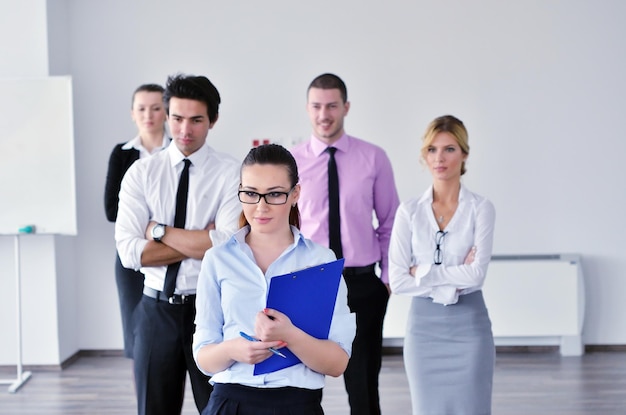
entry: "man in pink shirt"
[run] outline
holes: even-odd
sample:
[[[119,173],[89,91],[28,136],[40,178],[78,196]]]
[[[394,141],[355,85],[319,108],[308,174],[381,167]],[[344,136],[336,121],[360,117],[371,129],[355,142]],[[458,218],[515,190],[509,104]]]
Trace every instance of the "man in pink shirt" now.
[[[310,140],[293,148],[292,153],[298,164],[301,188],[299,207],[301,214],[301,232],[307,237],[334,250],[338,258],[345,257],[344,277],[348,288],[348,304],[352,312],[356,312],[357,330],[350,359],[344,378],[352,415],[380,415],[378,384],[382,353],[382,326],[389,296],[387,254],[394,217],[399,201],[390,161],[382,148],[344,133],[343,123],[350,107],[344,82],[334,74],[323,74],[312,80],[307,93],[307,108],[313,131]],[[332,185],[335,168],[338,181],[338,217],[333,218],[333,196],[328,194],[337,184]],[[380,279],[376,273],[376,262],[381,267]],[[373,225],[373,212],[379,224]]]

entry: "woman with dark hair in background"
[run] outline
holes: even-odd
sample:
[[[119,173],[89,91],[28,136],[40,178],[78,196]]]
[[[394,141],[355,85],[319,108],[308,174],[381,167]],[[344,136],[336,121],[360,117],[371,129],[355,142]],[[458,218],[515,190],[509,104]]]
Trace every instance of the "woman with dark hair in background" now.
[[[163,99],[164,88],[156,84],[145,84],[138,87],[133,94],[131,104],[131,117],[138,129],[137,136],[126,143],[116,144],[110,156],[106,180],[104,198],[105,211],[107,219],[111,222],[115,222],[117,218],[120,186],[123,176],[131,165],[137,160],[151,155],[165,148],[171,141],[165,131],[166,114]],[[140,271],[124,268],[120,261],[119,254],[116,258],[115,272],[122,321],[124,344],[124,355],[128,358],[133,358],[133,311],[141,299],[144,282],[144,276]]]

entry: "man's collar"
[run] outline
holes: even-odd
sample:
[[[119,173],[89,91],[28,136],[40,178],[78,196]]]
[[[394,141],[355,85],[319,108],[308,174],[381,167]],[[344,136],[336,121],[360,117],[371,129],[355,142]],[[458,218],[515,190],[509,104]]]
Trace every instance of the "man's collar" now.
[[[328,144],[318,138],[314,134],[311,137],[311,148],[314,154],[318,156],[324,152],[329,146]],[[349,145],[349,136],[344,132],[340,138],[332,144],[330,146],[334,147],[343,152],[347,152]]]
[[[185,156],[177,147],[174,142],[167,147],[167,151],[169,151],[171,165],[174,166],[181,162],[183,159],[187,159],[191,160],[192,165],[199,165],[202,161],[206,159],[210,151],[210,147],[206,143],[196,151],[188,156]]]

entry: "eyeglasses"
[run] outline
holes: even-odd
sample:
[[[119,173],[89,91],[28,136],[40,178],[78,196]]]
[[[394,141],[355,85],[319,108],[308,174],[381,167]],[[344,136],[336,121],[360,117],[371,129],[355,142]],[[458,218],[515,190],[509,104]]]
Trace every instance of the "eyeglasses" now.
[[[294,190],[295,186],[287,192],[271,192],[264,194],[259,193],[254,191],[242,190],[238,191],[238,197],[241,202],[247,204],[256,204],[260,202],[261,198],[264,198],[265,202],[270,205],[282,205],[286,203],[288,199],[289,194]]]
[[[443,254],[441,248],[442,243],[443,245],[444,238],[447,233],[447,230],[446,232],[442,231],[437,231],[435,235],[436,247],[434,253],[434,265],[438,265],[442,264],[443,260]]]

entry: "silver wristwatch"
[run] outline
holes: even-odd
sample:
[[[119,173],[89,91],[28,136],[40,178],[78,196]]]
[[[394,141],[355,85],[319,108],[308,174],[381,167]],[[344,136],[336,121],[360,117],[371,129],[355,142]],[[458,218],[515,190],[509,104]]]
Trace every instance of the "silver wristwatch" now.
[[[151,235],[154,241],[159,242],[161,242],[161,240],[165,233],[165,229],[166,225],[162,224],[157,224],[152,228],[151,233]]]

